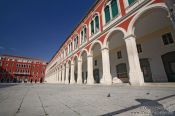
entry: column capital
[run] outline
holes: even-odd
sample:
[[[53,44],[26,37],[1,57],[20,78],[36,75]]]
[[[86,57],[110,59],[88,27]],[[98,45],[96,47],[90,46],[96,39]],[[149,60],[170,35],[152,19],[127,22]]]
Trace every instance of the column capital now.
[[[82,62],[83,61],[79,59],[78,62]]]
[[[109,48],[108,47],[104,47],[100,50],[102,51],[105,50],[109,50]]]
[[[90,54],[90,55],[87,56],[87,58],[92,57],[94,56]]]
[[[125,40],[131,37],[135,38],[137,37],[133,34],[129,34],[131,35],[127,35],[124,39]]]

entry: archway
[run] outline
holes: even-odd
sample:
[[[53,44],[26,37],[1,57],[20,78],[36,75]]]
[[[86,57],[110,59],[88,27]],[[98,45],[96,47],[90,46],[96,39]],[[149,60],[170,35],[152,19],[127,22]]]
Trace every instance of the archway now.
[[[82,83],[85,84],[87,83],[88,72],[87,71],[87,52],[84,50],[81,54],[80,58],[82,61]]]
[[[113,83],[124,83],[129,82],[128,73],[129,72],[128,65],[127,55],[126,46],[124,40],[125,34],[120,30],[115,30],[111,32],[108,37],[105,44],[106,44],[106,45],[109,49],[110,66],[110,69],[113,80]]]
[[[93,57],[93,72],[94,82],[96,83],[100,83],[102,78],[103,72],[102,59],[102,55],[101,50],[102,48],[100,43],[98,42],[97,42],[92,45],[90,53]]]
[[[69,70],[68,77],[68,81],[70,84],[71,74],[71,61],[69,59],[68,64]]]
[[[133,32],[136,37],[137,48],[140,60],[140,64],[144,77],[144,81],[147,82],[164,82],[168,81],[168,79],[165,71],[167,67],[164,67],[161,56],[169,52],[175,51],[174,41],[173,37],[175,37],[174,31],[170,20],[168,17],[168,11],[163,8],[152,8],[144,12],[138,17],[133,26]]]
[[[74,78],[76,83],[77,83],[78,71],[78,57],[76,55],[74,58]]]

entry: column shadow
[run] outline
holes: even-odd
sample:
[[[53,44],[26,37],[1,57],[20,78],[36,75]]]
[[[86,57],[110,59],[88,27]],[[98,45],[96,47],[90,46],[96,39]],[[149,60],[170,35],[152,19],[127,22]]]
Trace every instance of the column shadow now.
[[[144,114],[145,113],[145,114],[146,115],[161,116],[159,115],[166,116],[175,116],[175,111],[171,112],[170,112],[166,109],[165,109],[163,105],[158,102],[159,101],[167,99],[175,96],[175,95],[169,95],[171,96],[167,96],[156,100],[142,99],[134,99],[141,104],[133,106],[127,108],[116,111],[110,112],[105,114],[99,115],[102,116],[109,116],[118,115],[127,111],[133,110],[137,108],[142,107],[146,110],[149,110],[149,114],[146,114],[146,112],[145,112],[142,112],[141,115],[144,115]],[[135,114],[139,115],[139,112],[135,112]]]

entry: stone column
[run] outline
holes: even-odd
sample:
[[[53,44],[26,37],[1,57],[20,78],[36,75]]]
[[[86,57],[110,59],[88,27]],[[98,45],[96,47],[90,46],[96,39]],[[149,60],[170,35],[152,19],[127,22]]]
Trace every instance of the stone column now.
[[[104,84],[111,85],[112,83],[112,77],[110,71],[110,64],[109,53],[109,49],[108,48],[104,48],[100,51],[102,51],[102,59],[103,71],[103,75],[101,80],[100,80],[102,84]]]
[[[136,39],[134,35],[130,35],[126,37],[125,40],[126,47],[127,51],[128,58],[129,68],[129,80],[132,86],[133,85],[143,85],[144,83],[143,72],[141,70],[139,59],[139,58],[136,45]]]
[[[58,77],[57,73],[57,69],[56,68],[55,75],[55,83],[59,82],[57,80],[57,75]]]
[[[59,74],[59,83],[61,83],[61,69],[60,67]]]
[[[89,55],[87,59],[87,61],[88,73],[87,84],[91,85],[94,84],[93,70],[93,56],[91,55]]]
[[[59,70],[58,68],[56,74],[57,72],[57,83],[59,83]]]
[[[78,84],[82,84],[82,59],[81,59],[79,60],[78,61],[78,77],[77,82]]]
[[[65,83],[65,66],[63,64],[62,69],[62,83]]]
[[[75,83],[74,72],[74,62],[72,60],[71,65],[71,71],[70,84],[74,84]]]
[[[66,67],[66,75],[65,84],[69,84],[69,64],[67,62]]]

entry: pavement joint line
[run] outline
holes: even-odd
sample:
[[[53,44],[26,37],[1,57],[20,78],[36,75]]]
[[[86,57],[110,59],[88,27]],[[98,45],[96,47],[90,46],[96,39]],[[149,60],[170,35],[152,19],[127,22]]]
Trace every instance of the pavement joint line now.
[[[39,99],[44,112],[45,116],[46,116],[50,115],[47,113],[45,109],[42,101],[41,98],[37,92],[37,95]]]
[[[60,101],[58,101],[69,109],[71,110],[78,115],[81,116],[81,114],[75,110],[73,109],[69,106]]]
[[[20,104],[15,114],[15,115],[20,112],[22,104],[24,100],[24,99],[28,93],[29,91],[29,90],[28,88],[24,95],[21,102],[20,103]]]

